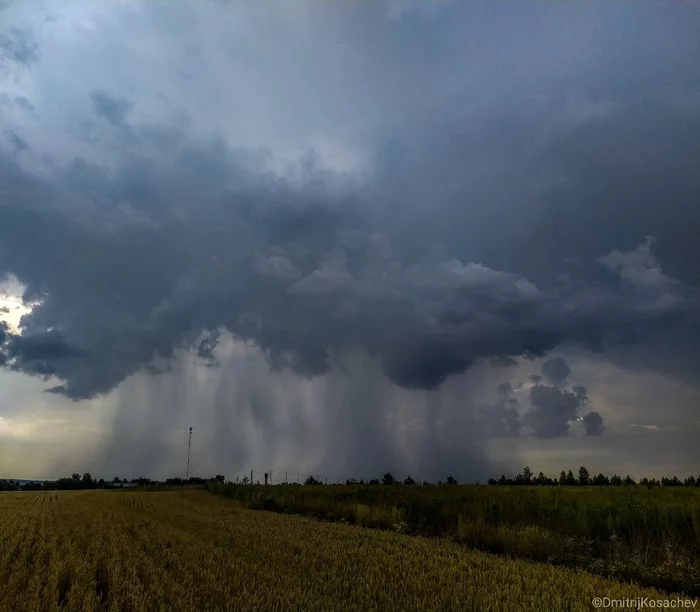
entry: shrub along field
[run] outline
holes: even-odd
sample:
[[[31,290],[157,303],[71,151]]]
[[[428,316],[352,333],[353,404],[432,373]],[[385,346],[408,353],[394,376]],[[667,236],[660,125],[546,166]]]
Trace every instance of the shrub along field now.
[[[505,555],[583,568],[592,572],[666,590],[700,596],[700,492],[697,488],[665,487],[650,489],[639,486],[605,487],[497,487],[482,485],[451,486],[363,485],[298,486],[294,485],[262,486],[210,483],[210,491],[238,500],[250,508],[306,515],[365,526],[392,529],[405,533],[448,537],[474,548]]]
[[[657,591],[615,582],[580,571],[508,559],[468,549],[451,542],[243,509],[238,504],[200,491],[152,492],[74,491],[0,493],[0,610],[34,612],[61,608],[68,611],[225,610],[305,611],[338,610],[591,610],[593,597],[667,599]]]

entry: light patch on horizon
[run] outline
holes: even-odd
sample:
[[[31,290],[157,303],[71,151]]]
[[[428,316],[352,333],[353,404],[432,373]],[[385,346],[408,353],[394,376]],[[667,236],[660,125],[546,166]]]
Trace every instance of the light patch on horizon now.
[[[697,416],[700,399],[700,388],[656,372],[627,369],[610,362],[602,355],[573,347],[564,347],[551,355],[565,356],[572,372],[571,377],[573,384],[582,384],[587,388],[589,401],[585,409],[599,412],[604,419],[604,435],[592,437],[583,435],[579,423],[572,423],[569,436],[544,439],[521,435],[508,440],[509,451],[516,455],[521,466],[527,465],[536,473],[542,471],[551,476],[557,476],[562,469],[576,471],[582,463],[592,472],[629,474],[636,478],[678,475],[682,477],[698,473],[694,440],[700,439],[700,421]],[[524,362],[512,372],[512,382],[517,391],[517,383],[538,372],[538,362]],[[504,449],[500,440],[490,440],[488,448],[493,458],[503,457]],[[672,410],[658,410],[669,398],[673,398]],[[535,383],[524,382],[518,387],[524,391]]]
[[[605,420],[606,427],[615,429],[641,423],[650,423],[660,429],[700,429],[698,410],[700,406],[700,387],[661,373],[647,370],[632,370],[615,364],[606,359],[579,349],[567,359],[575,373],[589,391],[588,395],[592,406],[601,413]],[[671,400],[673,404],[673,410],[665,409]]]
[[[639,428],[651,431],[676,431],[681,429],[680,427],[672,426],[662,426],[651,424],[628,424],[627,427],[635,428]]]
[[[104,439],[105,433],[102,426],[100,400],[78,404],[60,396],[42,393],[47,384],[40,380],[29,378],[19,373],[0,371],[0,388],[2,392],[2,402],[0,406],[0,478],[57,478],[76,471],[90,471],[93,457]]]

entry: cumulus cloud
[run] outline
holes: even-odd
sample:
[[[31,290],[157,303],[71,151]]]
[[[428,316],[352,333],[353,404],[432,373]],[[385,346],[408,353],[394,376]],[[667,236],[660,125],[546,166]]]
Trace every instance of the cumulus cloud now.
[[[524,424],[530,428],[535,436],[545,438],[568,435],[570,423],[576,419],[578,409],[581,404],[580,400],[572,392],[560,389],[556,386],[536,385],[530,389],[530,407],[523,417]]]
[[[575,385],[566,390],[563,385],[571,373],[571,369],[564,358],[558,357],[542,362],[542,375],[530,375],[529,404],[525,404],[518,399],[510,383],[501,383],[498,388],[498,400],[494,403],[480,406],[477,412],[478,421],[485,434],[494,437],[521,435],[531,435],[537,438],[555,438],[569,435],[571,424],[577,421],[583,422],[586,435],[593,436],[601,436],[604,430],[602,416],[593,410],[580,417],[580,411],[589,401],[586,388],[581,385]],[[518,391],[527,389],[521,382],[517,387]]]

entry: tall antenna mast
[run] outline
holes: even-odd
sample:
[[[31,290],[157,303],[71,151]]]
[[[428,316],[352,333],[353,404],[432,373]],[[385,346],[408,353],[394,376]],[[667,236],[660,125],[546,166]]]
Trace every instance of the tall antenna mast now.
[[[189,468],[190,458],[191,440],[193,428],[189,426],[189,431],[188,452],[187,465],[186,478],[186,482],[188,481],[189,477]]]

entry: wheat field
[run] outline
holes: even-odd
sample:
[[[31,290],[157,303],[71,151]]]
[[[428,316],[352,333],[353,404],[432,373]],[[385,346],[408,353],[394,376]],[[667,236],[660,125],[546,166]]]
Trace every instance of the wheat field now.
[[[199,491],[149,492],[78,491],[0,494],[0,611],[77,610],[196,610],[332,611],[346,610],[592,610],[592,597],[629,598],[666,598],[655,591],[610,581],[582,572],[489,555],[448,542],[241,508],[234,502]]]

